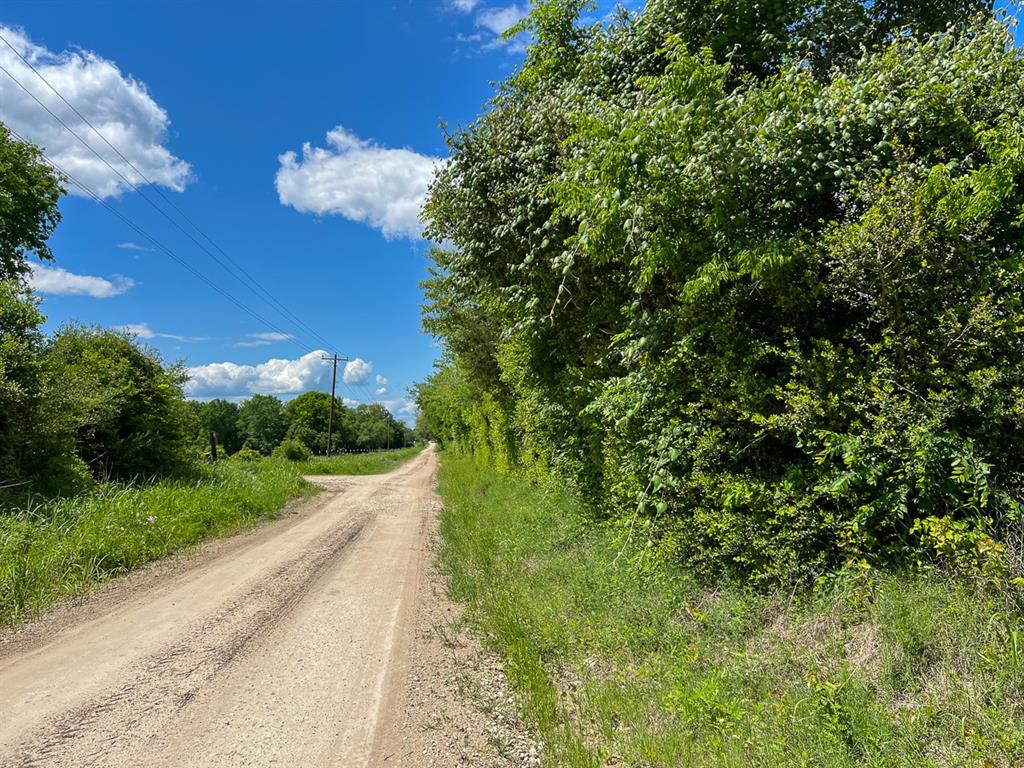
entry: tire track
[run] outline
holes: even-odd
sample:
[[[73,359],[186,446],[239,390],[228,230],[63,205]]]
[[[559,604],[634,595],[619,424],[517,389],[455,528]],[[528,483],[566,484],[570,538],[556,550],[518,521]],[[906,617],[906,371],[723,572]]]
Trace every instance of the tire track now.
[[[65,713],[33,734],[15,750],[17,768],[35,768],[42,765],[67,764],[60,760],[61,753],[83,741],[93,748],[88,754],[94,761],[114,751],[126,740],[143,740],[160,728],[161,722],[189,704],[203,687],[207,685],[252,643],[283,619],[327,567],[337,561],[342,552],[361,535],[371,517],[365,512],[338,527],[317,546],[304,552],[271,571],[249,590],[233,599],[200,623],[189,626],[180,640],[167,648],[142,660],[127,682],[99,699]]]

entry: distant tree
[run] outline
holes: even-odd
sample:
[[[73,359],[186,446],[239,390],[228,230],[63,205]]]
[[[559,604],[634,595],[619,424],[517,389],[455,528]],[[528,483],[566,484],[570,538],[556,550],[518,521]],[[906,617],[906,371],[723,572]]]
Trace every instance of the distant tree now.
[[[285,406],[285,412],[288,423],[287,437],[301,441],[312,453],[321,454],[326,453],[331,396],[324,392],[310,391],[296,397]],[[335,410],[332,428],[334,448],[340,449],[353,443],[345,406],[340,399],[335,398]]]
[[[57,418],[64,419],[74,436],[76,453],[96,475],[125,479],[162,474],[178,468],[185,460],[189,418],[183,390],[186,375],[180,365],[165,366],[157,352],[138,343],[127,334],[91,327],[71,325],[61,328],[47,346],[44,357],[43,375],[45,396],[58,410]]]
[[[0,280],[21,279],[28,271],[27,255],[34,253],[39,259],[50,260],[52,255],[46,241],[60,220],[58,201],[63,192],[61,178],[42,158],[42,153],[37,147],[14,139],[5,125],[0,122]]]
[[[242,439],[238,424],[239,408],[237,404],[221,399],[216,399],[203,403],[196,403],[195,411],[198,418],[199,439],[204,445],[208,443],[210,432],[216,433],[219,446],[229,453],[236,453],[242,446]]]
[[[247,445],[265,455],[269,455],[285,436],[288,427],[283,405],[278,398],[270,395],[256,394],[242,404],[239,410],[237,423],[243,444]]]
[[[364,449],[376,449],[401,447],[410,440],[411,431],[394,417],[382,404],[361,404],[352,410],[352,422],[355,446]]]

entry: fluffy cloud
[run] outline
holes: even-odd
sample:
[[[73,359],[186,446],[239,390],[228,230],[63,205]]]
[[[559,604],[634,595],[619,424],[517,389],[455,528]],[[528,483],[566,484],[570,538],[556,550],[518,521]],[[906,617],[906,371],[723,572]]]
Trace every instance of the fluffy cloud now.
[[[479,0],[450,0],[449,4],[451,8],[459,12],[466,13],[472,12],[478,4]]]
[[[135,284],[132,279],[119,275],[110,280],[102,277],[76,274],[59,267],[52,267],[41,264],[32,264],[29,282],[32,288],[41,293],[55,295],[78,295],[96,298],[107,298],[123,294]]]
[[[242,365],[231,362],[215,363],[187,368],[189,380],[185,388],[189,396],[198,398],[227,397],[256,394],[287,394],[301,392],[316,388],[330,376],[330,362],[321,359],[326,353],[321,350],[316,350],[296,359],[272,359],[256,365]]]
[[[377,374],[375,379],[377,387],[376,391],[376,395],[380,396],[388,393],[389,389],[389,380],[385,377],[379,374]]]
[[[262,333],[248,333],[246,339],[235,344],[236,347],[256,347],[268,345],[276,342],[294,340],[294,335],[277,332],[264,332]]]
[[[179,191],[184,189],[191,175],[189,164],[173,155],[165,146],[169,123],[168,114],[150,96],[144,84],[122,73],[114,63],[88,51],[67,51],[55,53],[35,44],[24,33],[0,25],[0,33],[18,53],[0,40],[0,64],[33,95],[66,123],[126,178],[134,184],[145,183],[142,177],[110,149],[19,57],[23,57],[97,128],[101,134],[154,183]],[[116,196],[130,187],[123,180],[53,118],[10,77],[0,71],[0,119],[16,132],[43,147],[50,158],[102,197]],[[72,183],[69,192],[84,194]]]
[[[345,384],[358,385],[366,382],[373,370],[373,365],[357,357],[346,364],[344,369],[343,380]]]
[[[326,135],[327,148],[313,147],[308,142],[303,145],[301,158],[290,150],[279,157],[280,165],[275,182],[280,202],[301,212],[321,215],[334,214],[378,228],[387,238],[402,237],[419,238],[422,230],[419,217],[428,186],[441,159],[420,154],[408,149],[387,148],[359,138],[339,125]]]

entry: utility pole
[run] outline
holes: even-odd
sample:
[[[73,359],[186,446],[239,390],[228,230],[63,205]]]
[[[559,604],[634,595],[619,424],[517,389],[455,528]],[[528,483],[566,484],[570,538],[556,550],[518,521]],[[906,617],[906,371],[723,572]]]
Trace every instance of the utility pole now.
[[[336,352],[332,357],[322,356],[321,360],[331,361],[333,365],[332,370],[332,378],[331,397],[329,409],[328,434],[327,443],[327,457],[330,458],[332,451],[333,429],[333,422],[335,402],[335,395],[337,366],[339,362],[348,362],[350,358],[344,357],[339,357]]]

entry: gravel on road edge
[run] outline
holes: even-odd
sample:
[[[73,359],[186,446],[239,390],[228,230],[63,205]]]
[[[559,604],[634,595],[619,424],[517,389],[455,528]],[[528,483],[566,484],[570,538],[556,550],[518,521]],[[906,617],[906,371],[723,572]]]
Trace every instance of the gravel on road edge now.
[[[465,619],[465,609],[448,598],[444,576],[432,556],[420,585],[414,638],[409,656],[400,721],[394,722],[386,733],[380,735],[377,766],[392,768],[519,768],[541,766],[542,746],[533,739],[520,717],[499,656],[486,648]],[[437,516],[431,515],[431,555],[438,541]]]

